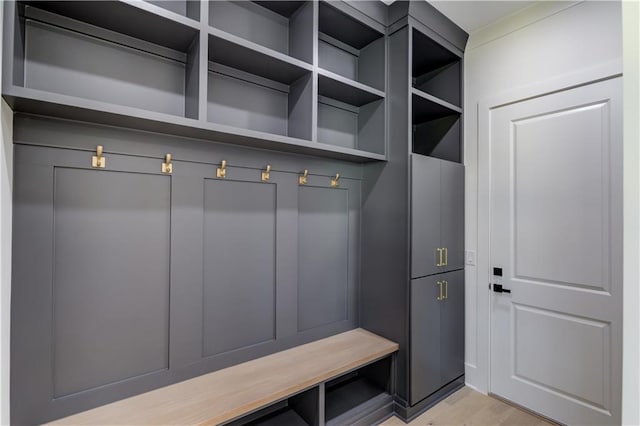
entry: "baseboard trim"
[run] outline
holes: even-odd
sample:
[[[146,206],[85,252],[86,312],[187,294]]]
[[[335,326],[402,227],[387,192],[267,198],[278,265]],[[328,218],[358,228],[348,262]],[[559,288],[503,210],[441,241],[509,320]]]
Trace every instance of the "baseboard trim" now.
[[[396,415],[406,423],[408,423],[445,398],[465,386],[465,376],[463,375],[438,390],[413,406],[409,406],[407,401],[397,398],[394,401],[394,410]]]
[[[561,423],[548,417],[534,411],[526,407],[500,396],[490,392],[489,391],[488,396],[505,403],[506,404],[514,407],[529,414],[542,420],[543,421],[560,426],[563,426],[563,423]]]

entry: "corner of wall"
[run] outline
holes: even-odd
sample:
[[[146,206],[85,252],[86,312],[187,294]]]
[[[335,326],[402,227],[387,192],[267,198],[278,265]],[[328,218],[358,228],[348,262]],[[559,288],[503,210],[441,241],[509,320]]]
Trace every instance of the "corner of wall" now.
[[[12,188],[13,166],[13,139],[12,135],[13,129],[13,112],[3,99],[0,106],[1,118],[0,149],[0,424],[9,424],[9,402],[10,322],[11,270],[11,239],[12,217]]]
[[[12,198],[13,158],[13,112],[4,100],[0,100],[0,117],[1,121],[0,134],[0,425],[10,424],[10,400],[9,396],[10,388],[9,378],[10,374],[10,304],[11,282],[11,258]],[[0,5],[0,22],[2,22],[2,5]],[[2,57],[2,47],[0,43],[0,57]],[[0,66],[0,82],[2,71]]]
[[[624,191],[623,195],[624,205],[624,239],[623,244],[624,256],[623,265],[623,373],[622,406],[622,423],[629,425],[640,425],[640,408],[638,404],[640,397],[640,318],[637,307],[640,303],[640,219],[638,215],[640,208],[640,128],[637,117],[640,113],[640,32],[638,26],[640,19],[640,4],[636,1],[624,1],[622,5],[623,45],[623,109]]]

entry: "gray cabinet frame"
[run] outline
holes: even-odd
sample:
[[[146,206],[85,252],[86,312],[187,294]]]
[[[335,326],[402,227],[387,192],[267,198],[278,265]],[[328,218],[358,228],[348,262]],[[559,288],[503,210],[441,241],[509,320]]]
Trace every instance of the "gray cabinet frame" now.
[[[430,153],[462,160],[462,108],[435,96],[441,89],[414,77],[414,36],[417,32],[431,42],[421,51],[434,53],[447,51],[446,57],[462,58],[468,35],[428,3],[397,1],[389,7],[387,76],[388,132],[387,162],[383,165],[364,164],[365,181],[363,211],[363,277],[361,287],[361,326],[399,343],[396,414],[406,421],[413,419],[431,405],[463,384],[465,379],[460,376],[421,401],[412,400],[411,387],[416,374],[412,369],[412,348],[415,343],[412,338],[411,317],[414,312],[410,278],[417,276],[428,276],[463,267],[464,233],[464,177],[461,163],[448,163],[444,167],[433,158],[433,167],[422,170],[423,185],[419,186],[412,177],[411,162],[414,132],[419,132],[421,138],[430,133],[439,134],[446,141],[459,144],[445,155],[434,151]],[[448,267],[434,267],[438,259],[433,247],[448,247]],[[451,128],[438,120],[450,114],[457,115],[457,120]],[[412,219],[412,202],[422,211],[420,222]],[[456,84],[454,71],[441,80],[447,84]],[[419,315],[430,316],[429,306],[419,306]],[[412,126],[425,120],[437,122],[418,128]],[[431,345],[439,345],[438,335],[434,334]],[[460,58],[460,76],[463,70],[463,63]],[[461,86],[458,95],[463,99],[463,91]],[[418,190],[419,197],[412,198]]]
[[[376,88],[339,75],[320,74],[318,54],[319,23],[318,1],[291,3],[299,8],[295,12],[274,4],[247,4],[248,8],[220,7],[233,2],[186,1],[182,8],[179,2],[103,2],[88,9],[80,2],[27,4],[21,1],[3,2],[3,71],[2,94],[13,110],[68,119],[79,119],[109,125],[125,125],[137,129],[287,152],[358,162],[386,161],[385,79],[387,6],[376,1],[366,1],[349,4],[345,2],[323,2],[323,7],[335,10],[348,40],[369,32],[377,33],[381,41],[370,59],[367,54],[362,57],[363,69],[376,65]],[[324,105],[320,91],[348,97],[338,110],[356,146],[341,146],[331,137],[318,140],[318,129],[328,124],[318,121],[318,105]],[[89,62],[77,61],[75,57],[60,58],[67,51],[83,51],[78,57],[95,56]],[[231,94],[241,90],[261,101],[251,104]],[[266,31],[262,37],[235,31],[238,26]],[[123,69],[113,65],[122,61],[135,61],[138,67]],[[65,28],[55,39],[45,36],[57,26]],[[85,70],[86,66],[101,61],[101,68]],[[63,78],[66,71],[77,73],[75,79]],[[362,105],[360,99],[372,97],[376,100]],[[56,49],[59,53],[46,59],[46,53]],[[27,40],[37,36],[43,45]]]

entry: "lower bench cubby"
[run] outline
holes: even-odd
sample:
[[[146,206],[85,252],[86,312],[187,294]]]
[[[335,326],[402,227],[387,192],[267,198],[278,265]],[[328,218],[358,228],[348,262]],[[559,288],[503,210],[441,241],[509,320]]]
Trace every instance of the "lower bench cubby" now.
[[[247,425],[256,426],[320,426],[319,411],[319,387],[317,386],[308,390],[271,405],[227,424],[230,426],[243,426]]]
[[[374,423],[384,417],[385,413],[377,414],[386,408],[390,409],[392,403],[391,368],[392,357],[388,357],[346,374],[330,381],[325,384],[325,419],[327,425],[347,425],[356,424],[360,421],[371,416]]]

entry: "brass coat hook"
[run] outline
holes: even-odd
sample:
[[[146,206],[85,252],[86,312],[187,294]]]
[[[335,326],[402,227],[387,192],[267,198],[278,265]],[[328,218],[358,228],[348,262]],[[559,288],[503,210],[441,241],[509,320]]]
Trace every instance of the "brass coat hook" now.
[[[340,175],[338,172],[335,177],[331,179],[331,187],[335,188],[339,186],[339,183]]]
[[[309,170],[305,169],[303,175],[299,176],[299,185],[306,185],[307,183],[308,171]]]
[[[172,154],[168,153],[165,156],[165,161],[162,165],[161,169],[162,173],[169,174],[171,174],[173,170],[172,159]]]
[[[106,164],[106,159],[103,155],[103,146],[99,144],[96,148],[96,153],[97,154],[92,157],[92,167],[95,168],[105,168]]]
[[[227,164],[226,160],[222,160],[220,167],[217,168],[216,175],[217,178],[225,178],[226,176],[226,168]]]
[[[266,170],[261,173],[261,178],[262,182],[268,182],[270,178],[271,165],[268,164],[266,167]]]

